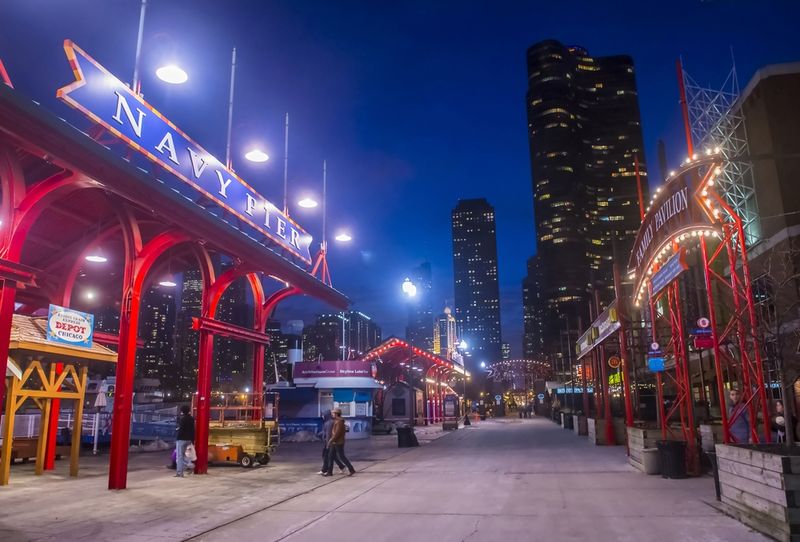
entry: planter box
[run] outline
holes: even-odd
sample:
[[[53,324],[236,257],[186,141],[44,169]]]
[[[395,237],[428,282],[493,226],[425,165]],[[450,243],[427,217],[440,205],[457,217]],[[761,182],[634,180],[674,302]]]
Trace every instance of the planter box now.
[[[577,435],[582,436],[587,436],[588,432],[587,421],[587,417],[585,416],[573,415],[573,430]]]
[[[589,441],[597,445],[604,445],[608,444],[606,436],[606,419],[587,418],[587,434]],[[623,419],[612,419],[614,430],[615,442],[611,444],[624,444],[626,435],[626,427]]]
[[[800,455],[789,455],[789,451],[800,454],[799,450],[789,450],[780,446],[763,445],[756,447],[717,444],[716,448],[722,504],[725,512],[733,516],[743,523],[771,537],[787,542],[800,540]]]
[[[628,460],[631,465],[643,472],[650,474],[659,474],[658,461],[658,453],[656,447],[656,441],[661,438],[660,430],[655,428],[649,428],[627,427],[628,448],[629,452]],[[655,460],[655,467],[651,464]]]

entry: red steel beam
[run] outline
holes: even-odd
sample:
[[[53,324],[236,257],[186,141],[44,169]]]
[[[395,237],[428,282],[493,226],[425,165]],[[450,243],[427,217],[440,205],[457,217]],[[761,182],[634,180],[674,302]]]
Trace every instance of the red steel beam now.
[[[266,345],[270,343],[269,335],[251,329],[206,317],[192,317],[192,329],[199,331],[203,330],[213,334],[253,343]]]

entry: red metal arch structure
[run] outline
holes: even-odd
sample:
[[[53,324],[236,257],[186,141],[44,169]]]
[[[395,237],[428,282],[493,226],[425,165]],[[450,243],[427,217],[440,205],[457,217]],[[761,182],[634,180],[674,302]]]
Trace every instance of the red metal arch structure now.
[[[653,248],[650,257],[644,258],[635,279],[635,298],[637,307],[647,298],[652,342],[661,345],[665,355],[675,363],[656,374],[660,424],[663,438],[676,438],[686,442],[689,472],[699,472],[699,460],[694,415],[694,388],[688,344],[689,329],[693,323],[686,321],[681,290],[680,271],[673,275],[667,268],[678,263],[685,269],[687,264],[683,260],[687,249],[699,246],[705,289],[705,297],[714,362],[716,386],[720,404],[724,443],[734,442],[730,429],[737,418],[748,412],[750,440],[759,442],[757,413],[761,412],[764,420],[769,420],[768,405],[760,344],[742,221],[715,188],[715,179],[726,165],[717,151],[709,150],[702,156],[692,153],[677,172],[672,172],[666,182],[665,194],[655,195],[643,223],[643,231],[654,213],[660,212],[676,194],[679,178],[688,178],[689,206],[698,210],[698,219],[688,220],[674,229]],[[739,408],[729,420],[726,408],[723,368],[741,385],[745,408]],[[664,407],[663,392],[666,386],[673,388],[676,398],[668,409]],[[769,423],[764,423],[763,442],[770,442]],[[677,435],[670,423],[676,421],[680,428]],[[658,275],[667,276],[660,285]]]
[[[425,422],[435,423],[444,419],[443,410],[444,399],[450,381],[458,375],[468,378],[469,374],[463,367],[448,360],[411,345],[407,342],[397,338],[391,337],[364,355],[363,360],[378,363],[378,379],[387,382],[405,381],[410,367],[416,367],[422,382],[423,398],[427,411],[424,415]]]
[[[84,257],[96,246],[112,242],[118,246],[119,273],[110,281],[119,292],[120,317],[117,372],[108,489],[124,489],[127,483],[128,443],[141,300],[143,292],[166,261],[186,264],[187,258],[200,268],[203,288],[201,314],[192,324],[199,333],[197,442],[198,454],[196,473],[205,473],[214,334],[222,335],[255,343],[253,390],[262,389],[266,321],[277,304],[291,295],[310,295],[341,309],[347,306],[346,297],[262,241],[243,234],[201,209],[200,202],[181,197],[159,180],[156,166],[147,172],[13,90],[10,84],[0,84],[0,279],[0,374],[5,374],[12,317],[16,305],[29,314],[52,303],[70,307],[80,303],[74,294],[84,268]],[[255,306],[253,329],[247,329],[214,319],[223,292],[236,280],[246,280],[252,289]],[[230,257],[236,264],[217,278],[210,260],[213,253]],[[262,283],[268,276],[279,281],[280,289],[268,295]],[[0,386],[0,405],[5,390]]]

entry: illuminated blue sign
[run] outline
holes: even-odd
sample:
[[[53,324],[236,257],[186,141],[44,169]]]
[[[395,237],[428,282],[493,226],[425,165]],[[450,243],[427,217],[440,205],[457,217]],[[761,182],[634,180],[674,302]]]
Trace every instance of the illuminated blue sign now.
[[[663,357],[648,357],[648,367],[651,372],[660,372],[665,370],[665,361]]]
[[[679,252],[668,259],[652,277],[651,281],[652,289],[652,295],[654,295],[668,285],[680,275],[684,271],[689,268],[685,260],[686,254],[685,248],[682,247]]]
[[[311,260],[309,249],[312,239],[301,227],[193,140],[72,42],[66,39],[64,47],[74,73],[76,81],[58,90],[56,96],[84,114],[153,162],[176,176],[183,183],[176,183],[175,190],[192,201],[197,201],[199,195],[204,196],[238,219],[225,221],[252,237],[266,237],[288,252],[310,264]]]

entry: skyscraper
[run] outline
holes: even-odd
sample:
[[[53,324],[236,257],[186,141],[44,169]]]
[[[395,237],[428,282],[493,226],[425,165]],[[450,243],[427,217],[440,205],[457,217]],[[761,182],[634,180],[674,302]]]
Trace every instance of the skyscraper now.
[[[198,332],[192,329],[192,317],[199,317],[201,313],[202,297],[202,280],[199,268],[195,268],[184,271],[181,291],[180,306],[176,317],[174,354],[176,358],[175,369],[178,376],[177,390],[183,399],[188,398],[196,389],[196,383],[199,354],[199,339]]]
[[[144,347],[138,351],[138,359],[139,375],[146,378],[158,379],[162,391],[174,391],[178,388],[179,378],[174,366],[173,349],[173,340],[175,321],[175,301],[173,288],[154,286],[147,290],[143,298],[142,338],[144,342]]]
[[[346,330],[346,346],[350,358],[358,358],[376,346],[381,342],[381,329],[370,317],[359,311],[350,311],[347,313]]]
[[[544,359],[544,335],[543,331],[545,310],[544,304],[540,302],[539,267],[539,260],[537,256],[532,256],[527,263],[527,275],[522,282],[523,322],[524,326],[523,337],[523,359],[540,360]]]
[[[434,327],[432,307],[432,277],[431,264],[426,262],[411,270],[409,277],[416,287],[416,295],[408,299],[408,324],[406,332],[407,340],[416,347],[429,351],[433,351],[433,341]]]
[[[588,309],[592,287],[597,288],[603,305],[613,300],[612,261],[626,261],[640,223],[636,173],[637,158],[642,179],[643,199],[647,199],[641,127],[633,60],[628,56],[591,57],[586,50],[550,40],[531,46],[527,51],[528,87],[526,98],[537,239],[537,264],[524,283],[531,287],[539,286],[534,293],[529,289],[526,301],[535,305],[524,310],[533,328],[541,326],[541,345],[545,354],[560,353],[559,334],[566,327],[577,328],[579,316],[585,328],[589,321]]]
[[[453,249],[455,309],[455,317],[462,327],[462,338],[466,340],[471,354],[468,360],[468,369],[476,373],[481,362],[488,364],[501,358],[501,334],[495,215],[493,208],[485,198],[460,200],[451,213]]]
[[[348,359],[357,359],[380,343],[381,339],[381,330],[370,317],[358,311],[349,312],[321,314],[313,325],[306,326],[303,331],[303,358],[308,361]]]
[[[452,360],[457,348],[457,340],[458,340],[456,319],[452,315],[451,307],[445,307],[443,313],[436,319],[434,329],[434,340],[433,353],[442,357]]]

